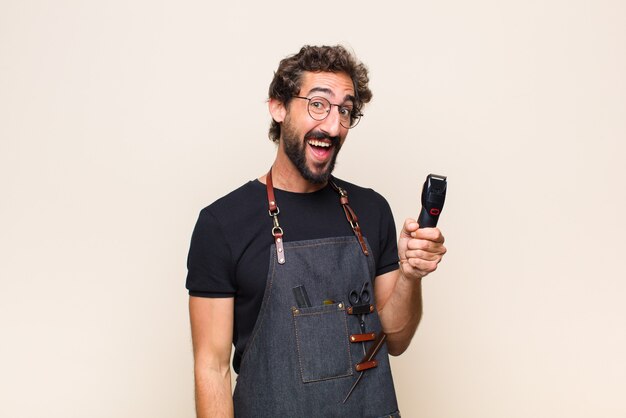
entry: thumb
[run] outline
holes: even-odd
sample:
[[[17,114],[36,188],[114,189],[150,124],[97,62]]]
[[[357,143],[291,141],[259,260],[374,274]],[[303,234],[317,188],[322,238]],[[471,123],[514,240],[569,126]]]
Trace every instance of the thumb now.
[[[407,218],[404,222],[400,235],[400,239],[408,239],[412,238],[412,233],[418,230],[419,229],[419,225],[416,221],[416,220],[411,218]]]
[[[412,234],[420,227],[415,220],[411,218],[407,218],[404,223],[400,235],[398,242],[398,252],[400,259],[407,259],[405,254],[408,249],[408,242],[413,238]]]

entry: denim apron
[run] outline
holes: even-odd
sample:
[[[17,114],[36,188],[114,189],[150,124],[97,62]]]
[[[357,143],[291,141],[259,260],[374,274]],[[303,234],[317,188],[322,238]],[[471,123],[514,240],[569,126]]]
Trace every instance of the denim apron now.
[[[233,398],[236,417],[399,417],[387,351],[385,344],[376,355],[377,366],[361,372],[355,371],[355,365],[363,359],[365,347],[369,348],[374,341],[363,342],[354,336],[363,336],[361,318],[367,333],[381,334],[382,329],[376,309],[366,315],[351,315],[350,292],[368,286],[372,305],[375,306],[372,281],[375,273],[374,264],[365,238],[350,236],[291,242],[282,242],[282,230],[278,229],[279,233],[270,251],[270,266],[261,308],[254,329],[243,356]],[[310,301],[310,307],[299,307],[293,289],[304,285]],[[363,374],[347,400],[344,400],[361,373]],[[268,174],[268,197],[272,177]],[[270,215],[273,196],[273,188],[270,200]],[[279,225],[275,216],[275,228]]]

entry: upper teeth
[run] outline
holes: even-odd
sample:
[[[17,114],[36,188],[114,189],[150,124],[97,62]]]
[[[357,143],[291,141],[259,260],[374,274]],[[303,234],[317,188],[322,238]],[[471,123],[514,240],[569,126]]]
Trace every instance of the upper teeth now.
[[[316,140],[310,140],[307,142],[311,145],[322,147],[329,147],[332,145],[329,143]]]

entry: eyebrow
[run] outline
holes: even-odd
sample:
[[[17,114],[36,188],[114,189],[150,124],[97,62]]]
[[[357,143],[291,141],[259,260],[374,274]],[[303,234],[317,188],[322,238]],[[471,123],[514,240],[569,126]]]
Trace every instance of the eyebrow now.
[[[307,97],[313,93],[319,92],[320,93],[324,93],[330,96],[334,96],[334,95],[331,89],[323,87],[314,87],[308,91]],[[350,101],[354,102],[356,101],[354,96],[349,94],[344,97],[343,102]]]

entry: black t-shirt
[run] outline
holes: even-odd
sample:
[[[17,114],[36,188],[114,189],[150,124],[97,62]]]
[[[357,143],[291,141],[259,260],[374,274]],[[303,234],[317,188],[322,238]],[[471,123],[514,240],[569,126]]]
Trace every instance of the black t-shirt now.
[[[269,215],[265,185],[257,180],[252,180],[201,211],[192,236],[188,260],[188,272],[186,286],[191,296],[210,297],[235,297],[233,341],[236,351],[233,363],[234,368],[238,373],[240,357],[253,330],[262,302],[270,261],[270,246],[274,243],[272,233],[273,221]],[[278,218],[284,233],[285,242],[354,235],[340,203],[338,193],[329,185],[314,193],[296,193],[275,189],[275,198],[280,211]],[[334,178],[337,184],[348,192],[350,205],[357,215],[363,234],[368,240],[375,263],[376,276],[398,269],[397,245],[394,220],[388,204],[384,198],[373,190],[360,187]]]

